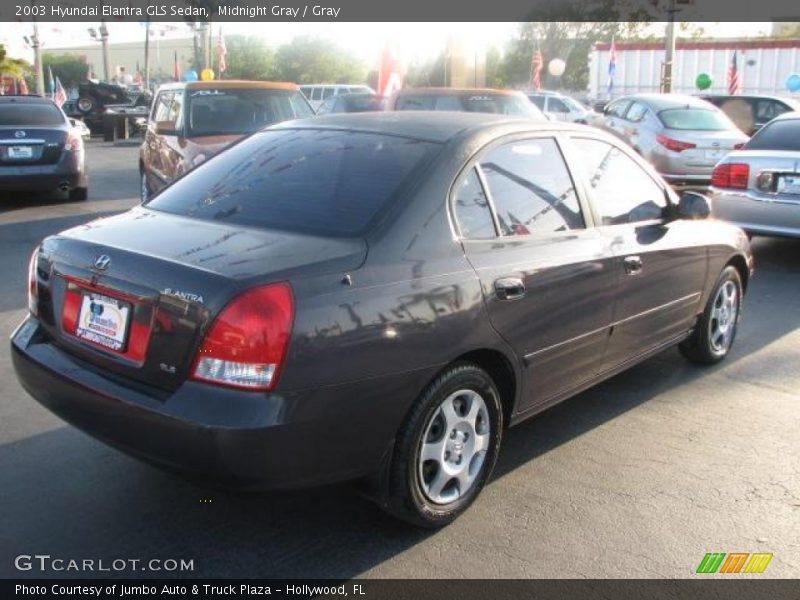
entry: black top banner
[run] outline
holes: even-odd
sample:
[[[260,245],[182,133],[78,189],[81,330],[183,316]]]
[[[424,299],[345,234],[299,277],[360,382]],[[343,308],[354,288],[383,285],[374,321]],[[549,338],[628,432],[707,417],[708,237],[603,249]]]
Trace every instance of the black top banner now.
[[[28,21],[95,22],[101,19],[124,21],[156,21],[268,22],[336,21],[353,22],[393,22],[416,21],[436,22],[517,21],[665,21],[672,15],[682,21],[748,22],[753,21],[800,21],[800,6],[795,0],[761,0],[754,2],[739,0],[495,0],[489,2],[465,2],[461,0],[397,0],[378,2],[374,0],[320,0],[316,3],[293,0],[274,1],[256,0],[4,0],[0,6],[0,21]]]

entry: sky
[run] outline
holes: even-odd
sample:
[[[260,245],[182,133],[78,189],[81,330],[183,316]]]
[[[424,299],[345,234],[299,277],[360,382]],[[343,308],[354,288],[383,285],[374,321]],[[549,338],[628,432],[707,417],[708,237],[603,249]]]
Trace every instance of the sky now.
[[[387,41],[392,43],[406,62],[412,63],[436,56],[444,47],[449,34],[461,35],[465,40],[480,40],[485,47],[495,46],[502,49],[509,38],[513,36],[519,27],[519,23],[358,23],[336,22],[311,23],[241,22],[221,24],[224,35],[235,34],[256,35],[264,38],[272,45],[280,45],[299,35],[318,36],[332,40],[369,65],[374,64]],[[41,22],[39,31],[45,52],[63,47],[90,44],[94,43],[88,32],[89,27],[100,25],[92,23],[55,23]],[[768,34],[772,23],[697,23],[712,37],[742,37]],[[4,27],[0,33],[0,43],[5,45],[10,55],[32,61],[33,53],[23,39],[23,35],[30,35],[32,26],[25,23],[21,28]],[[145,37],[142,24],[108,21],[110,41],[134,41]],[[156,23],[154,27],[173,26],[173,30],[164,32],[164,37],[189,37],[189,31],[184,23]],[[652,26],[654,35],[662,34],[664,23],[657,23]]]

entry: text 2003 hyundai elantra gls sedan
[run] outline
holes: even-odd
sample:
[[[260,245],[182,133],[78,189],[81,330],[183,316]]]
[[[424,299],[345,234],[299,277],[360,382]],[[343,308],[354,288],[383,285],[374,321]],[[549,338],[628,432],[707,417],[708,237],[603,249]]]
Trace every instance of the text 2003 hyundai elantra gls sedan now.
[[[677,197],[642,159],[609,135],[583,126],[525,121],[490,115],[439,112],[343,115],[282,124],[254,134],[182,178],[141,207],[45,238],[30,261],[30,314],[11,339],[15,368],[25,389],[60,417],[111,445],[164,467],[243,484],[282,489],[365,477],[383,508],[413,523],[434,527],[450,522],[474,500],[493,470],[505,428],[676,343],[695,362],[712,363],[724,358],[733,343],[742,297],[752,268],[747,237],[735,227],[706,219],[709,204],[700,196]]]

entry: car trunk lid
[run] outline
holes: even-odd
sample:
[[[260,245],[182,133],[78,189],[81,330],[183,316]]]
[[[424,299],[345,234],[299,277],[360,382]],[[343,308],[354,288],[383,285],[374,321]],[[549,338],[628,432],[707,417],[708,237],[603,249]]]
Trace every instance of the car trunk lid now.
[[[694,148],[685,150],[681,153],[689,166],[712,166],[732,151],[738,148],[749,139],[746,135],[737,130],[707,131],[691,131],[671,129],[667,129],[664,134],[669,138],[683,142],[694,144]]]
[[[52,164],[57,162],[63,150],[67,135],[67,130],[58,128],[39,128],[22,126],[20,127],[0,127],[0,165],[7,166],[18,166],[44,164]]]
[[[235,295],[254,285],[331,272],[352,270],[362,265],[367,249],[362,239],[340,239],[242,227],[171,215],[140,207],[120,215],[95,221],[44,240],[38,262],[40,320],[61,347],[110,374],[126,377],[169,391],[178,387],[189,374],[196,350],[214,317]]]

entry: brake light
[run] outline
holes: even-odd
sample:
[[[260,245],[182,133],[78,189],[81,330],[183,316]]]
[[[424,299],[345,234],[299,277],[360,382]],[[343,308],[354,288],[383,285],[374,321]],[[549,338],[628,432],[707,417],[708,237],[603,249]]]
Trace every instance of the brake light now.
[[[38,316],[38,289],[37,262],[39,249],[38,247],[34,249],[29,262],[28,273],[28,306],[30,313],[34,316]]]
[[[294,304],[290,286],[286,282],[253,288],[233,299],[221,312],[214,321],[197,354],[192,372],[193,379],[230,387],[253,390],[272,390],[276,384],[285,356],[294,316]]]
[[[712,173],[712,186],[717,188],[740,189],[746,189],[748,185],[749,173],[749,165],[738,163],[724,163],[716,166]]]
[[[82,139],[79,134],[74,131],[70,131],[67,135],[64,147],[65,151],[70,151],[77,152],[83,150],[83,143]]]
[[[659,133],[656,137],[657,142],[668,149],[672,151],[679,152],[696,147],[696,145],[692,143],[684,142],[676,140],[660,134]]]

